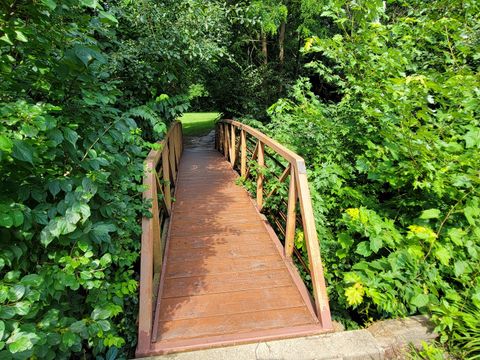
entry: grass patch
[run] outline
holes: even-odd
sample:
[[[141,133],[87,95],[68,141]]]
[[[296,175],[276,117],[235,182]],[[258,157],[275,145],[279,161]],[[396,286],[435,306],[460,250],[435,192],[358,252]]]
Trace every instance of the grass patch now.
[[[220,113],[214,112],[210,112],[206,113],[186,113],[178,119],[182,122],[184,134],[186,136],[200,136],[208,134],[214,127],[214,121],[220,117]]]

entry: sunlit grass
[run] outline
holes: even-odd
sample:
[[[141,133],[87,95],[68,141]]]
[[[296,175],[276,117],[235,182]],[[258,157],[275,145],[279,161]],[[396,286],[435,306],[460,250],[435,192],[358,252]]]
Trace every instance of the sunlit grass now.
[[[214,121],[220,117],[220,113],[214,112],[206,112],[204,113],[185,113],[179,120],[182,122],[184,134],[186,136],[200,136],[208,134],[214,127]]]

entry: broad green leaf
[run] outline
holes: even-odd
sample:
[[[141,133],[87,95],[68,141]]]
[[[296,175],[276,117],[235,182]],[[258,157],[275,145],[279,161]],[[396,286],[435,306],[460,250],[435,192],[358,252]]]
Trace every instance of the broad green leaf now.
[[[437,245],[437,247],[434,252],[434,256],[444,265],[448,265],[451,258],[451,253],[444,247],[440,245]]]
[[[16,314],[15,310],[14,308],[10,306],[6,306],[0,305],[0,319],[9,319],[13,318]]]
[[[16,39],[22,42],[28,42],[28,39],[26,37],[21,31],[15,30],[16,35]]]
[[[84,6],[92,8],[96,8],[99,7],[98,2],[98,0],[80,0],[80,4]]]
[[[99,17],[102,22],[107,23],[114,24],[118,24],[118,21],[112,13],[107,12],[103,11],[99,11]]]
[[[454,264],[454,272],[456,277],[459,277],[464,274],[468,266],[468,263],[465,261],[456,261]]]
[[[31,307],[31,303],[27,301],[21,301],[16,303],[15,304],[15,308],[17,315],[24,316],[28,314]]]
[[[34,150],[32,146],[25,141],[18,140],[14,140],[13,143],[13,149],[12,156],[17,159],[23,161],[31,163],[33,166],[33,160]]]
[[[5,136],[0,134],[0,149],[1,151],[10,152],[13,146],[13,142],[10,139]]]
[[[89,233],[93,241],[95,241],[99,243],[104,242],[108,242],[110,241],[110,237],[109,233],[112,232],[116,231],[116,229],[115,225],[106,223],[99,222],[101,223],[97,223]]]
[[[415,306],[419,308],[425,307],[429,302],[429,296],[426,294],[417,294],[411,301],[411,303]]]
[[[8,213],[1,213],[0,211],[0,227],[4,227],[9,228],[14,224],[14,220],[12,216]]]
[[[31,349],[33,346],[39,339],[38,335],[31,333],[24,332],[20,331],[13,334],[6,342],[8,344],[8,348],[11,353],[16,353],[25,351]]]
[[[20,300],[24,295],[26,290],[24,286],[22,285],[17,284],[9,289],[8,295],[8,299],[12,302],[14,302]]]
[[[4,34],[4,35],[0,37],[0,41],[1,40],[8,44],[13,46],[14,45],[12,41],[10,39],[8,35],[9,34]]]
[[[379,236],[375,236],[371,238],[370,243],[370,249],[375,253],[376,253],[381,249],[383,245],[383,241],[381,237]]]
[[[50,10],[54,10],[57,6],[56,2],[53,0],[41,0],[43,4],[49,8]]]
[[[86,67],[92,62],[96,60],[102,63],[105,63],[106,61],[105,57],[98,51],[94,49],[81,45],[76,45],[74,48],[74,52],[76,56]]]
[[[107,309],[101,308],[96,308],[92,311],[91,316],[91,318],[94,320],[103,320],[109,318],[111,315],[111,311]]]
[[[78,342],[80,341],[80,338],[75,334],[69,331],[66,331],[62,336],[62,343],[68,348],[69,348],[73,346]]]
[[[80,240],[77,244],[81,251],[86,252],[89,248],[90,246],[88,242],[83,240]]]
[[[70,208],[71,209],[67,209],[65,216],[65,220],[69,223],[73,225],[77,224],[81,218],[81,215],[77,212]]]
[[[90,208],[87,204],[78,202],[72,206],[72,210],[80,214],[81,214],[81,223],[83,223],[90,217],[91,211],[90,213]]]
[[[475,128],[471,125],[470,129],[464,137],[466,143],[466,147],[469,148],[476,147],[480,148],[480,128]]]
[[[423,211],[420,217],[422,219],[428,219],[439,218],[440,216],[440,210],[436,209],[429,209]]]
[[[73,130],[69,128],[64,128],[63,131],[65,139],[73,145],[75,146],[77,141],[79,137],[77,133]]]
[[[60,183],[58,180],[54,180],[48,183],[48,188],[50,192],[54,197],[59,193],[61,189],[60,188]]]
[[[475,219],[477,217],[480,215],[480,208],[475,207],[471,206],[468,206],[464,208],[464,214],[466,218],[470,225],[474,226],[476,222]]]
[[[2,340],[5,333],[5,324],[4,322],[0,320],[0,341]]]
[[[110,264],[112,260],[111,255],[108,253],[104,255],[100,258],[100,264],[103,268],[104,267]]]
[[[345,295],[347,299],[347,303],[351,306],[357,306],[363,302],[363,297],[365,293],[365,291],[364,286],[359,283],[357,283],[352,286],[347,288],[345,291]]]
[[[40,275],[34,274],[28,274],[21,279],[21,283],[28,286],[38,287],[39,286],[43,283],[43,279]]]
[[[452,241],[455,245],[462,246],[463,244],[463,240],[467,233],[462,229],[460,228],[452,228],[448,230],[448,235]]]
[[[16,210],[12,210],[12,212],[13,226],[18,227],[23,224],[24,220],[24,216],[22,211],[18,209],[14,209]]]
[[[372,253],[372,249],[371,251],[369,242],[364,241],[360,243],[359,243],[357,247],[355,252],[365,257],[367,257],[371,255]]]

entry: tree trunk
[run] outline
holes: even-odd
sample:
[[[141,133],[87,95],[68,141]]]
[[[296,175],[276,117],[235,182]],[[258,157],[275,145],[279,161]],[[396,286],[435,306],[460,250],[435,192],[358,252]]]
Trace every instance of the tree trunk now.
[[[285,33],[286,23],[284,22],[282,22],[280,26],[278,43],[279,45],[279,61],[281,66],[283,66],[284,62],[284,51]]]
[[[267,38],[266,34],[262,31],[261,36],[262,45],[263,63],[266,65],[268,62],[268,53],[267,42]]]

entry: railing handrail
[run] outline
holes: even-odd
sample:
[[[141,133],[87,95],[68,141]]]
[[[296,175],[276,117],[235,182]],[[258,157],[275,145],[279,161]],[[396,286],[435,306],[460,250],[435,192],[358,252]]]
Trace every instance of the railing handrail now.
[[[332,328],[331,318],[321,259],[320,250],[307,176],[305,162],[303,158],[261,132],[247,125],[231,119],[223,119],[216,124],[227,124],[240,130],[240,142],[239,147],[241,154],[241,175],[244,176],[246,157],[246,132],[258,140],[258,161],[260,166],[264,166],[264,152],[263,147],[266,145],[288,161],[290,168],[290,174],[296,181],[290,181],[285,246],[285,256],[292,257],[296,218],[295,211],[295,205],[298,197],[304,235],[306,244],[315,303],[315,310],[324,330]],[[227,158],[229,150],[232,166],[236,163],[236,135],[234,130],[228,134],[223,134],[225,138],[224,144],[217,141],[219,150],[223,149]],[[263,195],[258,192],[263,192],[263,175],[258,175],[257,180],[257,203],[262,209]],[[221,136],[217,133],[217,139]],[[225,146],[229,146],[228,152]]]
[[[152,205],[150,209],[153,217],[143,217],[142,222],[140,269],[139,311],[138,324],[138,341],[136,355],[140,356],[149,352],[152,340],[154,312],[154,301],[156,284],[154,279],[156,275],[160,276],[163,254],[161,234],[162,228],[158,199],[158,189],[163,194],[163,204],[168,216],[172,205],[171,194],[171,177],[174,183],[178,164],[182,150],[182,124],[176,120],[171,126],[164,139],[158,142],[159,150],[151,150],[144,162],[144,171],[143,184],[146,188],[143,193],[143,200],[152,200]],[[156,170],[162,160],[162,175],[158,174]],[[160,184],[160,177],[164,180],[164,184]]]

